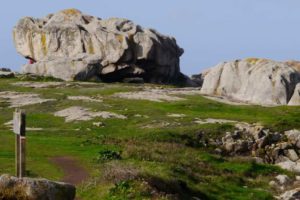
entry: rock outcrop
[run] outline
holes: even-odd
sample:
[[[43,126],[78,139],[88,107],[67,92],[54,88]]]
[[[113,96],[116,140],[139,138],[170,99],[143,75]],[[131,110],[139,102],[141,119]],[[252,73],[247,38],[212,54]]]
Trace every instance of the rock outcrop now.
[[[180,57],[183,53],[183,49],[178,46],[175,39],[171,37],[163,35],[152,29],[145,29],[129,20],[118,18],[101,19],[93,16],[86,15],[75,9],[64,10],[41,19],[37,19],[30,17],[26,17],[20,20],[14,28],[13,33],[14,42],[17,50],[24,57],[30,59],[33,64],[28,64],[23,67],[23,72],[46,76],[53,76],[65,80],[88,80],[96,77],[101,80],[109,82],[116,81],[121,81],[125,78],[129,78],[136,77],[143,78],[145,82],[164,83],[174,83],[186,81],[188,78],[180,73],[180,67],[179,65]]]
[[[223,96],[233,100],[252,104],[269,105],[300,105],[299,100],[300,96],[299,91],[299,86],[295,86],[300,83],[300,73],[294,65],[292,68],[291,64],[264,59],[258,59],[254,58],[252,59],[239,60],[221,63],[214,67],[206,71],[202,75],[203,82],[201,91],[203,94],[217,96]]]
[[[31,200],[74,200],[76,191],[75,187],[69,184],[59,182],[55,182],[49,181],[45,179],[41,179],[21,178],[21,179],[7,175],[2,175],[0,178],[0,199],[5,199],[9,200],[11,199],[26,200],[30,199]]]
[[[10,69],[6,68],[0,68],[0,78],[11,78],[15,77],[14,71],[13,73]]]
[[[277,132],[272,132],[260,125],[244,123],[237,123],[235,132],[227,132],[223,138],[212,141],[210,145],[214,145],[217,146],[216,152],[220,152],[225,155],[229,155],[234,156],[239,155],[252,156],[255,158],[257,158],[263,162],[271,164],[275,164],[281,168],[300,174],[300,130],[293,130],[287,131],[283,133]]]

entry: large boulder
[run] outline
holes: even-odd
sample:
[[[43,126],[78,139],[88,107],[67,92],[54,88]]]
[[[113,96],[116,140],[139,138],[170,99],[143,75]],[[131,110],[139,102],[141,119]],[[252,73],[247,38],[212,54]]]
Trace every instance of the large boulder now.
[[[254,58],[252,59],[238,60],[230,62],[223,62],[203,73],[203,83],[201,91],[203,94],[227,97],[234,100],[253,104],[268,105],[287,105],[291,101],[290,105],[299,105],[299,86],[295,86],[300,83],[300,72],[296,70],[296,68],[285,63],[264,59],[258,59]]]
[[[26,65],[22,68],[24,73],[32,73],[42,75],[49,75],[66,80],[77,79],[77,73],[89,71],[104,81],[120,81],[125,78],[139,77],[143,78],[146,82],[165,83],[174,83],[178,81],[184,81],[188,78],[181,74],[179,65],[180,57],[183,53],[183,49],[179,47],[173,37],[163,35],[152,29],[145,29],[129,20],[120,18],[101,19],[97,17],[86,15],[75,9],[68,9],[49,15],[44,18],[38,19],[30,17],[26,17],[20,20],[14,28],[13,33],[14,42],[18,53],[36,63],[34,66]],[[87,62],[78,64],[78,56],[83,54],[87,57],[92,56],[100,60],[96,63],[93,62],[93,67]],[[60,68],[65,72],[69,70],[71,72],[58,76],[59,72],[55,72]],[[77,64],[74,70],[72,64],[73,59]],[[54,64],[55,60],[59,60],[55,67]],[[88,75],[85,79],[90,79]],[[95,72],[94,67],[98,69]]]
[[[19,178],[14,177],[7,175],[2,175],[0,178],[0,199],[11,200],[16,200],[14,199],[23,200],[74,200],[76,191],[75,187],[69,184],[58,182],[54,182],[44,179]]]

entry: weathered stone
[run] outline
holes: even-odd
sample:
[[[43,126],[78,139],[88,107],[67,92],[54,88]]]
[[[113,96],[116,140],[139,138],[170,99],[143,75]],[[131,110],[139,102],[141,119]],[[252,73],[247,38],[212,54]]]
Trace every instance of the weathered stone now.
[[[189,78],[180,73],[179,60],[184,51],[177,44],[175,38],[163,35],[152,29],[145,29],[129,20],[118,18],[100,19],[96,17],[86,15],[75,9],[64,10],[41,19],[26,17],[20,20],[13,30],[14,41],[17,51],[23,56],[37,62],[35,65],[26,65],[22,68],[24,73],[31,73],[48,76],[49,75],[66,80],[72,79],[81,80],[87,80],[92,76],[97,76],[106,81],[120,81],[125,78],[140,77],[146,82],[165,83],[189,82]],[[99,60],[95,63],[91,63],[86,59],[91,56],[96,56]],[[77,57],[83,53],[88,57],[80,61]],[[78,73],[82,74],[83,71],[84,73],[78,77]],[[72,65],[74,60],[75,67]]]
[[[203,94],[220,96],[224,96],[234,100],[255,104],[268,105],[287,105],[295,92],[295,88],[298,83],[300,83],[300,73],[296,70],[285,63],[262,59],[246,59],[244,60],[238,60],[230,62],[224,62],[212,68],[205,72],[203,85],[201,91]],[[299,98],[299,94],[296,94],[296,99]]]
[[[285,186],[291,183],[292,182],[290,178],[286,175],[277,175],[275,178],[276,182],[277,182],[281,185],[285,185]]]
[[[276,164],[289,161],[291,160],[287,157],[283,155],[280,155],[276,158],[275,163]]]
[[[291,144],[295,145],[296,147],[300,149],[300,131],[295,129],[293,130],[286,131],[285,133],[284,133]]]
[[[300,163],[289,161],[284,161],[286,162],[282,162],[275,164],[278,166],[282,168],[283,169],[285,169],[292,172],[300,173]]]
[[[284,142],[277,144],[278,147],[283,150],[287,149],[292,147],[290,143],[288,142]]]
[[[286,155],[290,160],[295,162],[295,160],[296,162],[299,158],[295,150],[293,149],[287,149],[289,150],[285,150],[287,151]]]
[[[0,199],[8,199],[29,200],[27,199],[34,200],[72,200],[75,198],[76,188],[70,184],[59,182],[54,182],[44,179],[39,179],[23,178],[21,179],[7,175],[2,175],[0,178]]]
[[[296,200],[300,199],[300,188],[295,189],[291,190],[290,190],[283,193],[278,199],[281,200]]]

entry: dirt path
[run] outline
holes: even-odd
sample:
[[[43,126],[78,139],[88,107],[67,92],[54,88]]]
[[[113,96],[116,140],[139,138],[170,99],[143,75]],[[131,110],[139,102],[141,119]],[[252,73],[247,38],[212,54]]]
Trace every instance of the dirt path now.
[[[55,157],[50,159],[54,164],[61,168],[64,174],[64,176],[61,180],[61,181],[75,185],[75,186],[80,184],[84,181],[89,177],[89,175],[86,169],[83,168],[74,158],[67,156],[62,156],[60,157]],[[80,200],[78,197],[74,200]]]

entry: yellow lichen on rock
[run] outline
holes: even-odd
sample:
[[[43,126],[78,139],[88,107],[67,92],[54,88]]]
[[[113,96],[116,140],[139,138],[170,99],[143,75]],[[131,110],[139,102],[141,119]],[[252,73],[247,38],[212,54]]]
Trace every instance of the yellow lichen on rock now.
[[[67,15],[71,15],[69,16],[74,15],[80,15],[81,13],[82,12],[76,9],[67,9],[65,10],[64,10],[61,12]]]
[[[46,35],[47,34],[43,33],[41,35],[41,40],[42,48],[44,55],[47,55],[47,46]]]
[[[95,54],[93,43],[91,38],[89,38],[88,43],[88,53],[91,54]]]
[[[116,37],[120,43],[123,43],[124,39],[124,36],[120,34],[117,34]]]
[[[258,58],[248,58],[246,59],[245,60],[245,61],[253,65],[260,61],[260,59]]]
[[[252,65],[254,65],[260,63],[267,62],[270,60],[263,58],[248,58],[246,59],[245,60],[245,61]]]

